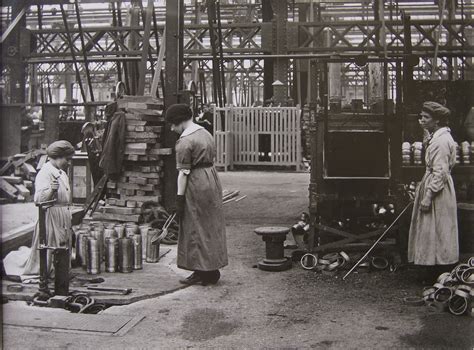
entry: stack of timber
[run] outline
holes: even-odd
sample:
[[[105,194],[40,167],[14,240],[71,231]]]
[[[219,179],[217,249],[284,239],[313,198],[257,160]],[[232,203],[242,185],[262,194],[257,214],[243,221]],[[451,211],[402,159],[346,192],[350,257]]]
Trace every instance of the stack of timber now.
[[[0,168],[0,203],[23,202],[29,201],[31,199],[34,192],[34,181],[37,173],[47,160],[46,149],[46,144],[41,149],[28,151],[28,152],[17,154],[8,158],[6,162]]]
[[[109,180],[107,184],[106,204],[93,215],[94,219],[134,222],[138,221],[141,205],[148,201],[161,202],[163,167],[162,157],[172,153],[172,148],[161,148],[161,140],[164,124],[163,105],[161,101],[148,96],[125,96],[117,101],[119,109],[125,111],[126,123],[125,155],[121,176],[116,180]]]

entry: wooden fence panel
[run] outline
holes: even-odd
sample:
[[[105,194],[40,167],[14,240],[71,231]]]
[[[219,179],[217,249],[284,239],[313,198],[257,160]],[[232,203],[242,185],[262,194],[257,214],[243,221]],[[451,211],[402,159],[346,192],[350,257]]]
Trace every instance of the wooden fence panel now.
[[[265,165],[294,166],[299,170],[301,161],[301,144],[300,111],[294,107],[226,107],[214,109],[214,132],[217,151],[216,162],[217,166],[231,167],[235,165]],[[220,117],[222,112],[225,116],[225,126],[221,124]],[[270,149],[263,149],[264,144],[269,142]]]

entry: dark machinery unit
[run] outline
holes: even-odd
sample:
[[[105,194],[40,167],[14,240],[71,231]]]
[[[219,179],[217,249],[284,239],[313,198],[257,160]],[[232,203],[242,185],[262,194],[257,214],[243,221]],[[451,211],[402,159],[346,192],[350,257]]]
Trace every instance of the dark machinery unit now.
[[[362,73],[363,78],[360,82],[363,91],[350,95],[345,88],[343,92],[344,98],[331,96],[329,86],[333,77],[329,76],[329,64],[345,62],[336,58],[319,62],[319,84],[320,108],[313,109],[311,126],[312,142],[311,155],[312,161],[310,191],[310,212],[312,228],[308,243],[310,250],[321,251],[339,248],[355,242],[360,243],[378,235],[380,230],[376,227],[370,227],[371,216],[370,209],[374,203],[393,204],[396,212],[404,203],[397,196],[401,183],[400,178],[401,154],[401,125],[400,112],[394,110],[392,101],[388,99],[388,61],[379,59],[369,60],[368,65],[372,62],[379,65],[379,81],[382,94],[374,103],[369,103],[366,80],[368,72],[367,65],[360,65],[359,69]],[[399,71],[401,67],[398,62],[391,62]],[[353,97],[351,101],[347,101],[347,96]],[[340,102],[346,98],[345,105]]]
[[[379,230],[366,224],[375,218],[369,212],[375,203],[394,206],[393,215],[387,215],[387,221],[399,212],[407,203],[404,186],[421,180],[425,169],[424,165],[403,165],[401,147],[403,142],[422,141],[422,131],[418,124],[418,115],[423,101],[432,100],[445,104],[453,112],[452,132],[456,142],[466,141],[464,118],[472,107],[472,82],[460,81],[402,81],[402,61],[375,60],[383,65],[383,99],[374,106],[368,104],[366,85],[362,98],[366,104],[362,109],[359,95],[344,107],[330,93],[329,63],[342,61],[337,59],[319,61],[318,73],[320,106],[311,110],[311,152],[312,162],[309,194],[311,225],[308,247],[315,252],[340,248],[352,243],[369,243],[368,239],[377,237]],[[469,203],[473,200],[472,186],[474,177],[474,166],[459,164],[452,171],[459,198]],[[394,229],[400,252],[405,251],[410,215],[406,215]],[[394,74],[387,85],[389,63]],[[389,100],[389,84],[392,88],[390,94],[396,101]]]

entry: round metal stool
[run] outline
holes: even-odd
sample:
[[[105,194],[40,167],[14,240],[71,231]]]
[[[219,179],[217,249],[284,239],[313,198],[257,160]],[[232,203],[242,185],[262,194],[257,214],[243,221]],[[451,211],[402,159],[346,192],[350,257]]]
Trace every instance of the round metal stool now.
[[[258,268],[267,271],[283,271],[291,268],[292,264],[291,259],[285,258],[284,253],[284,241],[286,240],[286,236],[289,231],[289,228],[283,227],[260,227],[254,230],[256,234],[261,236],[263,241],[265,242],[266,253],[266,257],[258,263]]]

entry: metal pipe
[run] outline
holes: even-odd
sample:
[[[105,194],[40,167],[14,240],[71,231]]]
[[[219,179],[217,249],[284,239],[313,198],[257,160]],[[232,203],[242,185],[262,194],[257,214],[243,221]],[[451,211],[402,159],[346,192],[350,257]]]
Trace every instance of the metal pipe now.
[[[357,267],[370,253],[376,246],[384,237],[405,212],[413,203],[414,202],[409,202],[406,206],[395,219],[391,224],[380,236],[373,244],[368,250],[354,265],[343,277],[342,279],[345,280]]]

